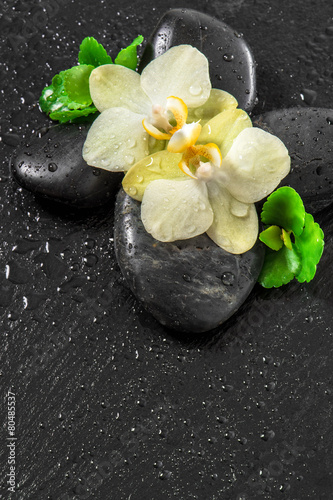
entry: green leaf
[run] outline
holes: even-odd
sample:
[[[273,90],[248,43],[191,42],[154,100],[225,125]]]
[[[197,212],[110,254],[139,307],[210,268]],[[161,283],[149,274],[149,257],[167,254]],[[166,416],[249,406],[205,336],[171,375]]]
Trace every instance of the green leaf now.
[[[93,106],[89,106],[85,108],[79,109],[70,109],[66,106],[62,106],[59,110],[55,111],[50,114],[50,118],[53,120],[59,121],[60,123],[64,123],[75,120],[79,118],[83,118],[89,115],[94,114],[99,110]]]
[[[117,56],[115,60],[115,64],[121,65],[133,70],[135,70],[137,66],[137,46],[141,44],[144,40],[143,36],[139,35],[139,36],[135,38],[131,44],[126,48],[121,50]]]
[[[293,188],[286,186],[278,189],[272,193],[264,204],[261,215],[262,223],[270,225],[277,225],[288,231],[292,231],[296,235],[300,235],[303,231],[305,215],[305,209],[301,198]]]
[[[292,231],[286,231],[286,230],[282,228],[282,239],[285,246],[290,250],[292,250],[291,232]]]
[[[70,100],[76,103],[83,104],[88,106],[92,103],[92,99],[90,95],[89,86],[89,78],[94,66],[90,65],[83,65],[73,67],[65,71],[64,74],[63,81],[64,89]]]
[[[81,43],[79,52],[78,59],[79,64],[91,65],[95,67],[106,64],[112,64],[112,59],[107,53],[105,49],[102,45],[98,43],[96,39],[92,37],[86,37]]]
[[[276,226],[270,226],[270,227],[260,233],[259,238],[263,243],[273,250],[277,251],[282,248],[283,244],[281,237],[282,232],[280,227]]]
[[[61,121],[59,122],[63,123],[98,112],[97,111],[96,107],[91,104],[88,105],[72,101],[67,94],[64,85],[64,81],[67,70],[61,72],[53,77],[51,85],[43,89],[39,102],[42,111],[49,115],[51,119]]]
[[[297,249],[293,246],[293,250],[289,250],[284,244],[279,251],[275,251],[268,248],[266,250],[266,254],[264,264],[258,279],[258,281],[262,286],[266,288],[279,287],[290,282],[301,267],[301,258],[298,253]]]
[[[301,257],[301,267],[297,274],[296,272],[296,277],[299,282],[308,282],[312,280],[316,272],[316,267],[322,255],[324,247],[324,234],[318,223],[315,223],[311,214],[306,213],[305,218],[305,228],[300,236],[295,237],[295,243],[294,245]]]
[[[96,41],[93,37],[86,37],[81,44],[78,59],[79,65],[61,72],[53,77],[52,84],[44,88],[41,94],[39,102],[41,108],[51,119],[59,121],[63,123],[93,114],[97,112],[97,108],[93,105],[89,90],[89,77],[92,70],[98,66],[112,63],[111,57],[106,52],[103,46]],[[137,64],[137,45],[143,42],[143,37],[139,36],[133,41],[131,45],[119,53],[117,59],[117,64],[119,64],[135,69]]]

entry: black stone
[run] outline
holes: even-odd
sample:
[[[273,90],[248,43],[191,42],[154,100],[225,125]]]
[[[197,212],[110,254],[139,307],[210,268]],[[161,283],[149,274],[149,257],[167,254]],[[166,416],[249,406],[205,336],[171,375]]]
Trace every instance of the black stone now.
[[[115,173],[91,167],[82,159],[82,147],[88,131],[89,125],[80,125],[71,124],[67,125],[60,125],[49,128],[46,133],[33,137],[31,141],[13,155],[11,164],[14,178],[21,186],[39,196],[79,208],[90,208],[102,205],[113,199],[123,176],[123,173]]]
[[[255,125],[265,129],[280,138],[288,148],[291,159],[291,173],[282,181],[281,185],[288,185],[292,187],[299,193],[303,200],[307,211],[315,213],[329,206],[333,201],[333,110],[324,108],[290,108],[265,113],[254,120]]]
[[[205,234],[191,239],[169,243],[159,242],[146,232],[141,221],[141,204],[128,196],[122,189],[118,195],[116,203],[115,228],[114,239],[117,259],[122,272],[134,294],[162,325],[181,331],[194,333],[209,331],[226,321],[244,302],[255,284],[263,263],[264,250],[260,243],[244,255],[233,255],[221,249]]]
[[[149,40],[143,53],[139,67],[139,73],[153,59],[159,56],[173,46],[183,44],[190,44],[202,52],[210,62],[210,75],[212,86],[230,92],[238,101],[239,107],[250,112],[254,107],[256,96],[256,86],[255,63],[251,50],[241,34],[240,34],[223,22],[206,14],[190,9],[171,9],[163,15]]]

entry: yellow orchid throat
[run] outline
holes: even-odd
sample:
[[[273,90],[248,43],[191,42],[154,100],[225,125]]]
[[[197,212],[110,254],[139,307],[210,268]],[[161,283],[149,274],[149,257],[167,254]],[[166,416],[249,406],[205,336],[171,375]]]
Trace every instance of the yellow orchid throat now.
[[[169,140],[167,149],[169,152],[178,153],[184,152],[187,148],[195,144],[201,132],[202,127],[199,122],[195,122],[188,124],[186,122],[188,115],[188,110],[186,105],[182,99],[174,96],[171,96],[166,99],[166,108],[156,104],[152,108],[152,112],[149,118],[144,118],[142,122],[144,128],[149,135],[159,140]],[[177,124],[173,126],[170,121],[170,113]]]
[[[183,156],[179,166],[183,173],[195,179],[210,180],[213,176],[215,168],[220,168],[222,163],[222,156],[220,150],[216,144],[210,143],[205,145],[191,146],[183,153]],[[192,173],[191,166],[195,168],[195,173]],[[202,161],[201,157],[206,158],[207,162]]]
[[[142,123],[147,133],[156,139],[161,140],[169,140],[175,132],[181,128],[186,122],[188,114],[188,110],[186,105],[182,99],[172,96],[171,96],[166,99],[166,107],[164,107],[155,103],[152,107],[151,117],[142,119]],[[176,122],[176,126],[172,126],[170,122],[170,112],[172,113]],[[165,130],[163,132],[159,130],[159,129]]]

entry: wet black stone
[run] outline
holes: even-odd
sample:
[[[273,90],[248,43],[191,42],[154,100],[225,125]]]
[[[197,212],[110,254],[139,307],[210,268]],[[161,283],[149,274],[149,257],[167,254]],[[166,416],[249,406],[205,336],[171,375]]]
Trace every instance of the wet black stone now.
[[[294,188],[302,197],[306,210],[311,213],[315,213],[329,206],[333,201],[333,110],[324,108],[291,108],[268,112],[255,119],[254,123],[272,133],[281,139],[288,149],[291,157],[291,173],[282,181],[281,185],[288,185]]]
[[[82,147],[90,125],[71,125],[60,125],[49,128],[45,133],[33,137],[26,146],[17,151],[13,156],[11,164],[14,178],[22,187],[39,196],[79,208],[89,208],[102,205],[113,199],[123,176],[123,173],[114,173],[91,167],[82,159]]]
[[[117,259],[122,272],[134,294],[161,324],[176,330],[193,333],[211,330],[226,321],[244,302],[255,284],[263,262],[264,252],[263,247],[259,244],[243,255],[233,255],[221,249],[205,234],[191,239],[169,243],[158,242],[144,230],[140,215],[140,203],[132,199],[121,190],[118,195],[116,203],[115,228],[115,246]]]
[[[183,44],[190,44],[202,52],[210,62],[210,75],[212,86],[226,91],[235,96],[239,103],[239,107],[250,112],[254,107],[256,96],[256,85],[255,62],[250,48],[242,36],[222,21],[203,13],[190,9],[171,9],[161,18],[147,44],[141,59],[139,67],[139,73],[153,59],[157,57],[173,46]]]

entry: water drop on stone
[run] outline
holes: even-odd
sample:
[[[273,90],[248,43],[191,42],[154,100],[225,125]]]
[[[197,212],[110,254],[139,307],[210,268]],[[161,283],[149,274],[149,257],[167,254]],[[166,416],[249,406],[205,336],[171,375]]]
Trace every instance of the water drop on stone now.
[[[51,172],[55,172],[58,168],[57,164],[53,162],[51,162],[50,164],[49,162],[48,169]]]
[[[231,54],[226,53],[226,54],[223,55],[223,59],[228,62],[230,62],[234,60],[234,56]]]
[[[235,278],[234,274],[230,272],[226,272],[222,274],[221,279],[222,283],[227,286],[231,286],[234,284]]]

